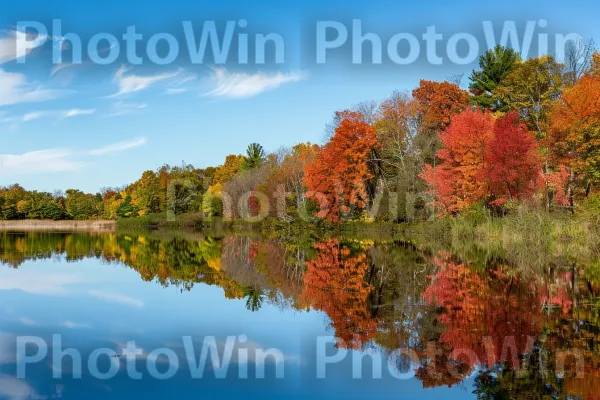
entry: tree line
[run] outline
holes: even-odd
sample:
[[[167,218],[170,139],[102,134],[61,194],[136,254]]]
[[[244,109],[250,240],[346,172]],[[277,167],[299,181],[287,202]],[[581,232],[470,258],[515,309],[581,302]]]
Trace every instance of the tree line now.
[[[125,218],[157,213],[199,213],[206,217],[239,218],[264,214],[290,222],[303,218],[336,222],[342,220],[378,220],[401,221],[465,213],[474,207],[484,207],[498,214],[506,213],[515,202],[527,202],[545,207],[548,211],[562,209],[574,212],[579,201],[596,197],[600,180],[600,53],[594,51],[592,44],[577,43],[572,45],[564,64],[547,55],[523,61],[514,50],[499,46],[480,57],[479,68],[470,73],[468,91],[460,87],[462,75],[442,82],[422,80],[412,92],[395,92],[381,102],[367,101],[346,110],[336,112],[326,128],[326,142],[321,145],[303,143],[267,154],[260,144],[252,143],[244,155],[228,155],[219,167],[198,168],[184,163],[180,166],[165,165],[155,171],[147,171],[135,182],[123,188],[107,188],[94,195],[75,190],[53,193],[27,191],[18,185],[0,188],[0,219],[52,219]]]

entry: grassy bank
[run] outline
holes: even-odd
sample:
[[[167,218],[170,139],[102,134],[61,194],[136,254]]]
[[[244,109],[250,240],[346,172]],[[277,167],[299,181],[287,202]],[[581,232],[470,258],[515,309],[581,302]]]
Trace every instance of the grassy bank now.
[[[511,264],[533,266],[554,264],[566,265],[572,263],[596,263],[600,256],[600,213],[593,209],[580,210],[574,214],[560,211],[549,213],[542,209],[520,204],[501,217],[495,216],[483,209],[473,210],[458,217],[399,224],[383,223],[348,222],[340,224],[298,222],[288,223],[275,219],[266,219],[257,223],[250,223],[242,220],[204,219],[201,214],[185,214],[168,219],[165,213],[117,221],[117,229],[125,231],[156,229],[195,229],[211,236],[220,237],[232,232],[247,234],[258,234],[272,238],[311,238],[318,241],[328,237],[346,237],[385,240],[399,239],[436,251],[445,250],[468,259],[494,259]]]
[[[247,233],[260,233],[267,236],[290,237],[313,235],[321,237],[331,235],[351,235],[355,237],[384,238],[392,238],[399,227],[399,224],[387,223],[349,222],[341,224],[333,224],[320,221],[314,222],[298,222],[288,223],[275,218],[268,218],[258,222],[250,222],[242,220],[229,220],[221,218],[204,218],[200,213],[177,215],[168,219],[166,213],[161,213],[126,219],[121,219],[116,221],[117,230],[130,231],[157,229],[176,229],[180,228],[202,230],[219,237],[228,232]]]
[[[109,220],[87,220],[83,221],[75,220],[62,220],[58,221],[50,220],[10,220],[8,221],[0,221],[0,230],[7,231],[88,231],[92,230],[97,231],[114,231],[116,227],[115,221]]]
[[[501,217],[494,216],[484,211],[471,212],[461,216],[434,221],[430,221],[405,225],[401,233],[402,237],[436,251],[443,250],[450,250],[455,254],[466,259],[494,259],[516,265],[535,267],[546,265],[597,264],[600,257],[600,215],[593,211],[583,210],[573,215],[567,212],[557,212],[549,213],[542,209],[520,205]]]
[[[199,227],[202,215],[198,213],[193,213],[177,215],[170,217],[168,217],[167,213],[161,213],[159,214],[150,214],[133,218],[120,219],[116,221],[116,226],[118,229],[137,230],[159,229],[168,228],[195,228]]]

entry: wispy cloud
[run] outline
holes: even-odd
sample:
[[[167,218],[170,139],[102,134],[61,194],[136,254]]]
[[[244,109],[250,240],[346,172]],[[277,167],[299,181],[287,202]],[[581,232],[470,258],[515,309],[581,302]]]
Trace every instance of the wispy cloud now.
[[[88,153],[95,156],[104,155],[111,153],[120,152],[132,149],[143,146],[147,143],[147,137],[140,137],[131,140],[119,142],[102,147],[92,150]]]
[[[128,103],[120,101],[112,105],[112,112],[107,115],[109,117],[115,117],[127,115],[136,113],[148,107],[148,104],[144,103]]]
[[[115,73],[114,80],[118,85],[119,91],[115,94],[108,97],[116,97],[137,92],[143,90],[160,82],[174,78],[181,74],[184,70],[180,69],[171,73],[166,73],[153,75],[141,76],[133,74],[125,75],[129,68],[123,66]]]
[[[15,123],[22,122],[27,122],[43,118],[69,119],[78,116],[87,115],[91,115],[96,113],[96,109],[71,109],[69,110],[56,110],[38,111],[34,111],[27,113],[20,117],[7,117],[3,119],[3,122]]]
[[[165,91],[165,94],[170,95],[175,95],[184,93],[188,91],[189,88],[181,87],[186,84],[197,80],[197,75],[189,73],[181,73],[175,80],[174,78],[170,85]]]
[[[60,324],[61,326],[66,328],[69,329],[88,329],[92,327],[88,324],[83,323],[79,323],[67,320]]]
[[[210,77],[210,81],[214,88],[204,95],[225,98],[248,98],[288,83],[298,82],[306,78],[307,74],[302,72],[280,73],[270,74],[262,73],[250,74],[238,72],[239,73],[233,73],[224,68],[214,68]]]
[[[42,118],[46,115],[46,112],[40,111],[36,112],[31,112],[24,115],[19,119],[23,122],[27,122]],[[6,120],[9,121],[9,119]]]
[[[137,308],[143,308],[145,304],[141,300],[129,297],[124,295],[96,290],[92,290],[87,293],[93,297],[112,303],[129,306]]]
[[[197,79],[197,75],[192,73],[183,73],[177,76],[179,77],[173,81],[173,85],[176,86],[180,86],[185,84],[189,82],[195,81]]]
[[[16,176],[40,173],[71,171],[76,170],[86,165],[86,163],[69,160],[73,154],[70,150],[66,149],[55,148],[29,152],[21,154],[0,154],[0,176]],[[0,290],[2,285],[0,283]]]
[[[65,295],[69,293],[68,286],[77,284],[83,282],[79,277],[71,274],[63,274],[39,273],[35,271],[17,270],[5,268],[0,270],[0,290],[18,290],[26,293],[40,295]]]
[[[40,324],[33,320],[29,318],[25,317],[21,317],[20,319],[19,317],[19,321],[22,325],[29,326],[39,326]]]
[[[22,325],[29,326],[38,326],[41,325],[37,322],[31,319],[25,317],[21,317],[19,320],[19,321]]]
[[[94,109],[72,109],[70,110],[64,111],[62,115],[66,118],[70,118],[83,115],[91,115],[95,113],[97,111]]]
[[[38,395],[36,391],[24,381],[8,375],[0,375],[0,398],[11,400],[41,399],[45,397]]]
[[[63,64],[58,64],[54,65],[52,69],[51,68],[50,76],[54,76],[59,73],[59,72],[67,69],[71,67],[74,64],[65,63],[61,63]]]
[[[119,142],[87,151],[75,151],[65,148],[56,148],[33,151],[20,154],[0,154],[0,176],[6,176],[15,177],[33,174],[74,171],[85,167],[89,163],[72,160],[77,156],[98,156],[112,153],[121,152],[143,146],[147,141],[146,137],[141,137],[126,141]],[[1,281],[2,276],[0,272],[0,289],[4,288]]]
[[[47,101],[58,97],[67,93],[69,91],[61,90],[55,90],[45,89],[37,83],[27,81],[25,75],[18,73],[11,73],[0,69],[0,106],[22,103]]]
[[[15,346],[17,337],[13,334],[2,332],[0,332],[0,365],[5,364],[12,364],[16,361],[16,357]]]
[[[31,53],[34,49],[39,47],[47,41],[48,36],[44,35],[39,35],[36,37],[31,37],[27,35],[27,33],[19,31],[9,31],[4,33],[0,39],[0,64],[6,63],[24,57]],[[29,41],[26,47],[24,43]]]

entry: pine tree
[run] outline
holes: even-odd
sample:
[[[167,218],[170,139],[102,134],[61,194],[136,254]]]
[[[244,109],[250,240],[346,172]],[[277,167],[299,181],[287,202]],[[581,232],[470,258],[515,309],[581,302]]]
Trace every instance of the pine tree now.
[[[470,77],[470,82],[469,89],[472,94],[472,101],[482,109],[489,109],[492,111],[507,111],[507,105],[492,93],[512,71],[516,64],[520,63],[520,57],[513,49],[497,46],[492,50],[488,50],[485,54],[481,56],[479,61],[480,71],[473,71]]]

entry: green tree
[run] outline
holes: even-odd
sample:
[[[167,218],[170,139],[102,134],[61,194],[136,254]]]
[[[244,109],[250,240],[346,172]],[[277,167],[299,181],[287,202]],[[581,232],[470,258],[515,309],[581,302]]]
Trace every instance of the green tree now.
[[[100,214],[99,205],[102,201],[102,198],[91,194],[87,194],[81,191],[73,189],[66,190],[66,198],[65,202],[66,206],[66,210],[70,218],[77,220],[84,220],[99,216]]]
[[[126,196],[123,202],[121,203],[117,209],[117,217],[122,218],[126,218],[136,216],[138,215],[138,211],[134,205],[132,204],[132,200],[131,196]]]
[[[497,87],[503,83],[506,78],[520,62],[520,56],[512,49],[503,47],[498,45],[493,49],[488,50],[485,54],[480,57],[479,64],[481,70],[471,72],[469,89],[472,94],[472,102],[478,106],[483,110],[488,108],[492,111],[507,111],[508,107],[506,103],[499,98],[494,92]]]
[[[261,165],[265,161],[266,157],[265,151],[261,145],[257,143],[251,143],[247,148],[246,152],[246,156],[244,158],[243,169],[247,170],[255,168]]]

